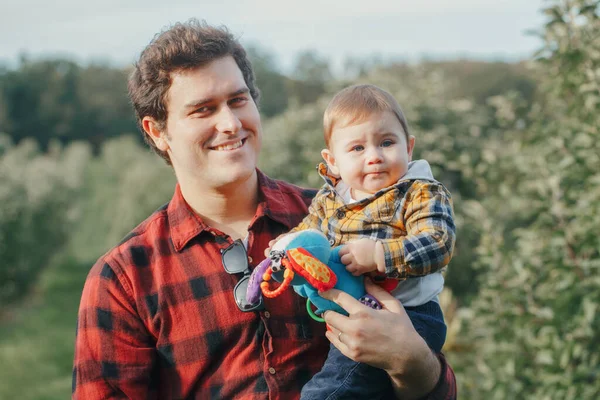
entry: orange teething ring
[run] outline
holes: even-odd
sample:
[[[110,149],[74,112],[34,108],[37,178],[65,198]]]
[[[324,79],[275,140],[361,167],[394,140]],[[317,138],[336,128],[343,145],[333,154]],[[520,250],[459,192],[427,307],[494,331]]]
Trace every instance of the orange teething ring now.
[[[290,286],[291,282],[294,277],[294,272],[287,268],[284,272],[284,279],[280,286],[272,290],[269,289],[269,285],[268,281],[270,280],[271,276],[271,271],[269,270],[262,276],[265,281],[260,284],[261,290],[264,296],[268,298],[272,298],[276,297],[280,295]]]

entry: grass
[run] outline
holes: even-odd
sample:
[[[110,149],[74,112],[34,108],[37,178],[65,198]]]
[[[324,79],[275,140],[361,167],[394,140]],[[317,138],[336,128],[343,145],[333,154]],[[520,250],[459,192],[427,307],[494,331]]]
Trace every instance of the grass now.
[[[75,331],[77,312],[84,280],[92,264],[78,262],[73,259],[64,257],[51,264],[42,274],[36,287],[26,302],[12,308],[8,314],[5,310],[3,319],[0,323],[0,363],[3,367],[0,379],[0,399],[61,399],[70,398]]]

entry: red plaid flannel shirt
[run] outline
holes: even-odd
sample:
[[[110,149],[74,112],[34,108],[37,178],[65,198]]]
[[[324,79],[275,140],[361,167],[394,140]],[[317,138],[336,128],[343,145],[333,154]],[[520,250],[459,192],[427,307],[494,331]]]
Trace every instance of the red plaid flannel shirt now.
[[[229,237],[205,224],[188,206],[178,186],[170,203],[158,210],[129,234],[121,243],[99,259],[90,272],[84,288],[79,311],[73,375],[73,399],[121,398],[146,399],[192,398],[247,399],[297,399],[303,385],[320,369],[328,351],[328,342],[324,335],[324,325],[314,322],[306,313],[304,300],[291,290],[276,299],[265,299],[266,311],[242,313],[235,304],[232,290],[240,277],[227,274],[222,267],[220,251],[232,242]],[[270,179],[259,172],[260,201],[256,214],[249,227],[248,251],[251,268],[263,259],[263,252],[271,239],[297,225],[305,215],[315,192]],[[455,392],[454,375],[442,360],[443,372],[435,391],[439,396],[430,399],[452,399]]]

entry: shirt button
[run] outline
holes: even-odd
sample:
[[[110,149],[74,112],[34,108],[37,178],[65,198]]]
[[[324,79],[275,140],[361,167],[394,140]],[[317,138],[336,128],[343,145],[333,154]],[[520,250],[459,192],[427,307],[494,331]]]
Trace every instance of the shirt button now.
[[[248,262],[251,263],[252,263],[253,260],[251,256],[248,256]]]
[[[338,219],[341,219],[345,217],[345,212],[342,210],[337,210],[336,215]]]
[[[335,243],[334,239],[329,239],[329,243],[332,247]]]
[[[269,371],[270,374],[274,375],[276,372],[274,368],[272,367],[270,367],[268,371]]]
[[[265,310],[264,315],[266,318],[270,318],[270,312],[266,311]]]

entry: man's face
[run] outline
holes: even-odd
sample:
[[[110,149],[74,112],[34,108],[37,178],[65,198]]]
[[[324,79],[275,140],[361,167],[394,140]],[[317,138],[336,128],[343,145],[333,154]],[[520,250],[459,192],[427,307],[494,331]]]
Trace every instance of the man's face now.
[[[371,116],[363,122],[356,124],[334,129],[330,141],[330,150],[324,150],[322,154],[332,171],[340,176],[345,183],[352,188],[354,197],[357,201],[396,183],[408,171],[408,164],[411,160],[414,143],[414,137],[411,136],[407,142],[405,133],[396,116],[389,111]]]
[[[262,132],[259,113],[256,105],[249,92],[241,71],[231,56],[226,56],[196,69],[173,73],[171,77],[172,82],[166,98],[168,115],[165,131],[156,137],[151,135],[158,148],[167,151],[180,184],[200,185],[207,188],[222,189],[250,178],[254,173],[261,144]]]

